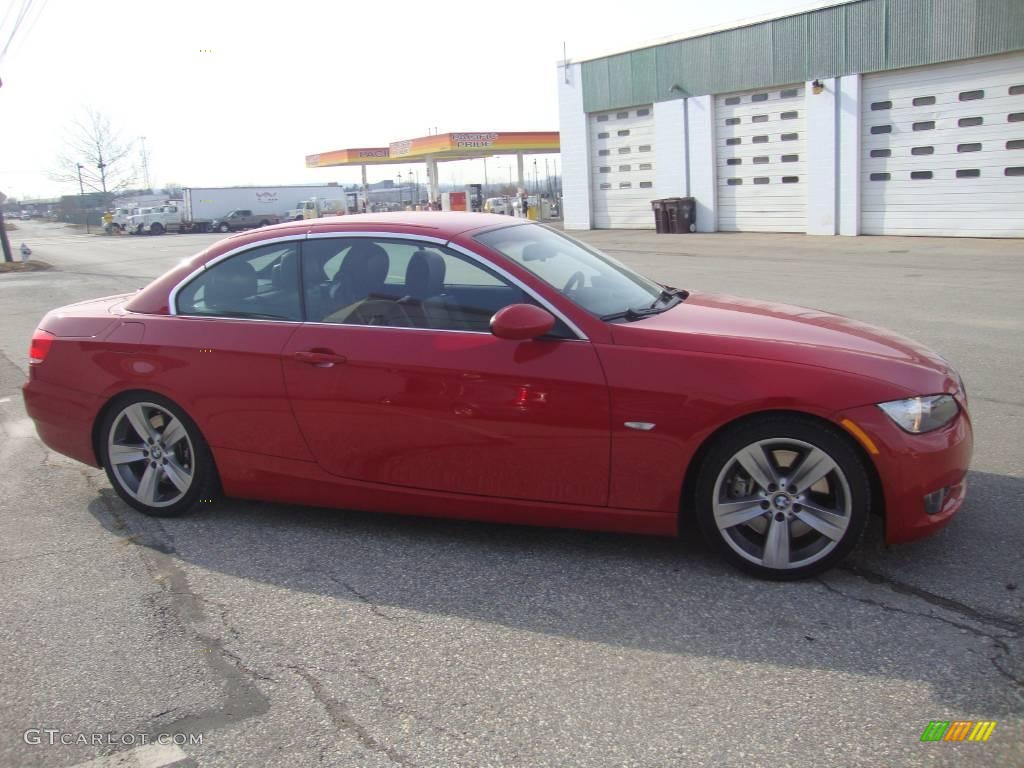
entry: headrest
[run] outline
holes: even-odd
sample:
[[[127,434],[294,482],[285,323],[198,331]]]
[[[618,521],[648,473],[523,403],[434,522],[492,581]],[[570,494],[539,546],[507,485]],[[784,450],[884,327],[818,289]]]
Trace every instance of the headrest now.
[[[409,295],[417,299],[423,299],[443,293],[446,270],[446,264],[444,259],[438,252],[420,249],[413,253],[407,267],[405,279],[406,289]]]
[[[549,258],[553,255],[543,244],[538,243],[534,243],[524,247],[522,254],[523,261],[543,261]]]
[[[257,276],[254,267],[242,258],[236,257],[211,268],[204,290],[204,300],[208,309],[214,311],[239,311],[243,309],[244,300],[251,298],[257,293]]]
[[[383,285],[389,271],[390,261],[388,254],[380,245],[367,241],[357,241],[346,254],[334,280],[348,283],[354,288],[359,288],[368,291]]]

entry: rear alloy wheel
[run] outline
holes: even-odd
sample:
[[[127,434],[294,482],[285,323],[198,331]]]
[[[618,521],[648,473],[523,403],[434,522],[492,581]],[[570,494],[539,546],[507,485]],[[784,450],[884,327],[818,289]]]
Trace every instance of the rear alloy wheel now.
[[[822,572],[842,560],[858,542],[866,524],[870,503],[870,489],[867,473],[860,458],[842,434],[822,424],[795,417],[765,417],[726,434],[710,451],[698,483],[698,520],[704,533],[733,564],[759,577],[782,580],[803,578]]]
[[[174,516],[185,512],[200,498],[209,498],[216,486],[212,457],[206,444],[193,421],[173,403],[157,395],[148,394],[129,397],[118,403],[107,413],[102,426],[102,461],[114,489],[127,504],[148,515],[164,517]]]

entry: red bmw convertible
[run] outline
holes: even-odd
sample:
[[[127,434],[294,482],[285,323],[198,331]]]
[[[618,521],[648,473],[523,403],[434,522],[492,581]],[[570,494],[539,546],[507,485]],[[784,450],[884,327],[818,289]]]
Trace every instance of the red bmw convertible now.
[[[731,562],[759,576],[784,579],[808,576],[835,564],[854,548],[871,513],[882,514],[888,542],[913,540],[943,527],[963,504],[973,438],[964,384],[944,359],[907,338],[822,311],[682,290],[653,282],[580,242],[543,226],[487,214],[418,213],[370,215],[296,222],[255,230],[220,241],[135,293],[75,304],[47,313],[32,338],[25,403],[43,441],[54,450],[106,471],[115,490],[128,504],[149,515],[174,516],[217,494],[286,503],[687,537],[699,529]]]

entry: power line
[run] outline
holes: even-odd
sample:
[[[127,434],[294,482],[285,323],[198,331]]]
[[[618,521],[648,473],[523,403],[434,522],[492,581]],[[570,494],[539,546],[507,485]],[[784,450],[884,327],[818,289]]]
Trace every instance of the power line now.
[[[41,0],[37,11],[31,20],[23,35],[21,36],[20,41],[22,43],[29,38],[36,24],[44,13],[48,0]]]
[[[17,32],[32,6],[34,0],[24,0],[20,11],[14,22],[12,29],[5,45],[0,54],[0,61],[4,58]]]

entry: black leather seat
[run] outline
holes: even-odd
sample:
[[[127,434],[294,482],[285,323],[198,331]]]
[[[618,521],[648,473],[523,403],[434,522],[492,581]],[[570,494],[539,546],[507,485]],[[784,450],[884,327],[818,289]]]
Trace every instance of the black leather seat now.
[[[378,244],[367,241],[358,241],[349,249],[327,290],[326,311],[322,319],[328,322],[361,322],[357,310],[371,298],[371,294],[382,294],[390,265],[390,259],[386,251]]]

